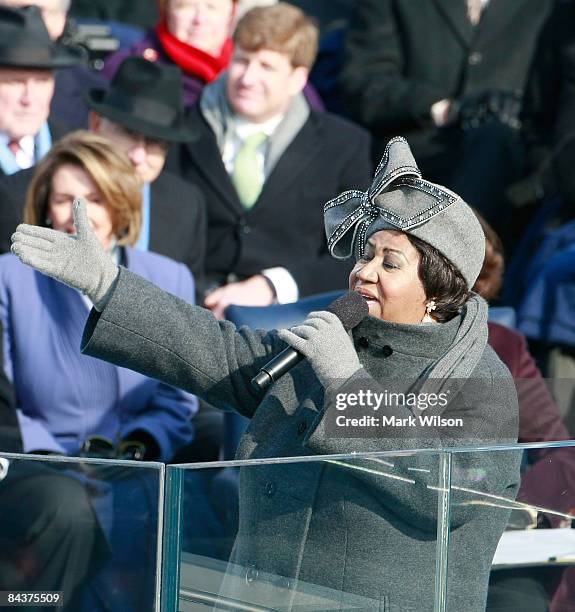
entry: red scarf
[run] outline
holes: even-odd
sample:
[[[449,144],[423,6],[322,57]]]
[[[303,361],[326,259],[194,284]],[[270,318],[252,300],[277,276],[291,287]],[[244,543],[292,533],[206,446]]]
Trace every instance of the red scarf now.
[[[167,26],[164,18],[156,27],[156,33],[159,39],[161,45],[166,53],[175,64],[180,67],[185,74],[198,77],[208,83],[216,79],[219,74],[228,67],[233,51],[233,39],[227,38],[222,47],[220,55],[216,57],[188,44],[183,42],[170,33]]]

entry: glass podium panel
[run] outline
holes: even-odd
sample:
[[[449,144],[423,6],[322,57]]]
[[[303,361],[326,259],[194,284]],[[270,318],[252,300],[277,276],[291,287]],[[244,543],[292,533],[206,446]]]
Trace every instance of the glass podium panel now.
[[[455,612],[462,610],[486,610],[490,612],[575,612],[575,517],[575,440],[555,443],[526,444],[517,446],[455,452],[451,454],[450,517],[447,586],[447,610]],[[480,585],[473,568],[482,573],[486,564],[490,565],[489,583]],[[478,527],[476,538],[467,532],[471,523]],[[468,572],[459,571],[467,562]]]
[[[526,611],[575,612],[575,470],[575,441],[406,452],[217,463],[167,467],[163,609],[172,611],[237,610],[275,611],[298,610],[390,610],[395,612]]]
[[[45,610],[61,610],[67,612],[152,612],[160,609],[160,565],[163,539],[161,535],[165,465],[157,463],[10,454],[0,453],[0,604],[19,605],[14,609]]]
[[[444,563],[436,535],[448,532],[445,496],[447,491],[441,479],[446,463],[444,453],[422,451],[237,462],[167,467],[166,563],[164,567],[164,609],[184,612],[216,609],[272,611],[373,610],[434,610],[436,594],[437,563]]]

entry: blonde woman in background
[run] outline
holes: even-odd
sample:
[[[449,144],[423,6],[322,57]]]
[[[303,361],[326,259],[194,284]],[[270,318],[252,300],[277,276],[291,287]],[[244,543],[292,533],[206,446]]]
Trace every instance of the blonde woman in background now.
[[[22,264],[14,255],[0,256],[0,320],[4,328],[4,368],[14,387],[24,452],[169,462],[179,448],[193,440],[192,417],[198,409],[195,396],[122,368],[80,354],[82,328],[92,304],[81,293]],[[57,143],[38,166],[26,198],[25,221],[73,235],[72,205],[75,198],[85,198],[87,220],[103,250],[103,257],[110,258],[189,303],[194,303],[194,281],[187,267],[153,253],[132,249],[139,236],[141,217],[141,186],[128,159],[116,152],[106,139],[87,132],[74,132]],[[105,486],[112,485],[113,495],[101,494],[102,483],[89,487],[94,512],[110,549],[111,561],[102,571],[110,573],[99,577],[99,594],[112,611],[152,610],[154,581],[149,572],[155,571],[155,547],[147,528],[156,515],[157,483],[152,477],[123,475],[122,479],[106,477]],[[95,603],[81,609],[99,610]]]

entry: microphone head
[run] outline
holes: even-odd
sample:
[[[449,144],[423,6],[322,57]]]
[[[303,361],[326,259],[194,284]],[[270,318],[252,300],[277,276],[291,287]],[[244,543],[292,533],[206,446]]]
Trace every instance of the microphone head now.
[[[358,293],[354,291],[350,291],[332,302],[326,310],[336,315],[341,321],[344,327],[348,331],[357,326],[369,313],[369,309],[367,301]]]

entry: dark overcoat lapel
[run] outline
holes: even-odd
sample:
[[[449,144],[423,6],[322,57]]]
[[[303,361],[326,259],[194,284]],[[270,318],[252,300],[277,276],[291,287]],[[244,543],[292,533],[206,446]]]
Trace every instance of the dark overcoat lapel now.
[[[23,213],[25,202],[26,194],[35,171],[33,167],[19,172],[6,177],[0,170],[1,181],[0,179],[0,253],[5,253],[10,251],[11,243],[11,235],[15,230],[17,225],[23,221]]]
[[[151,184],[150,191],[150,250],[156,252],[162,252],[165,245],[171,238],[171,232],[170,227],[177,222],[177,206],[175,206],[172,199],[167,197],[163,175],[161,174],[156,181]]]
[[[505,2],[495,0],[488,3],[483,13],[481,21],[478,25],[477,30],[477,35],[482,37],[482,46],[488,46],[505,35],[509,36],[509,32],[513,31],[512,25],[516,20],[520,13],[525,11],[529,4],[531,4],[530,0],[515,0],[512,2],[505,1]]]
[[[287,148],[266,181],[259,198],[255,205],[254,210],[258,207],[282,197],[286,190],[293,189],[294,185],[298,183],[298,175],[308,167],[313,159],[322,149],[321,126],[312,117],[306,123]]]
[[[467,9],[464,0],[432,0],[437,10],[460,43],[463,47],[467,48],[471,46],[474,35],[474,29],[467,16]]]
[[[321,135],[322,127],[318,121],[308,120],[281,157],[265,182],[261,194],[252,210],[256,210],[268,202],[282,196],[286,189],[290,189],[297,181],[298,174],[307,168],[311,160],[320,152],[322,143]],[[234,186],[225,168],[212,131],[196,109],[192,113],[199,115],[194,118],[195,125],[200,125],[201,137],[196,141],[186,145],[198,173],[204,177],[226,206],[241,214],[245,213]]]
[[[233,184],[222,162],[222,158],[212,131],[196,107],[191,110],[191,123],[199,130],[199,137],[193,142],[185,145],[197,171],[220,197],[222,203],[236,212],[244,212]]]
[[[194,186],[184,181],[179,177],[167,172],[163,172],[151,185],[150,192],[150,234],[149,249],[187,265],[192,272],[199,292],[203,283],[205,259],[206,237],[206,211],[205,200],[201,192]]]

